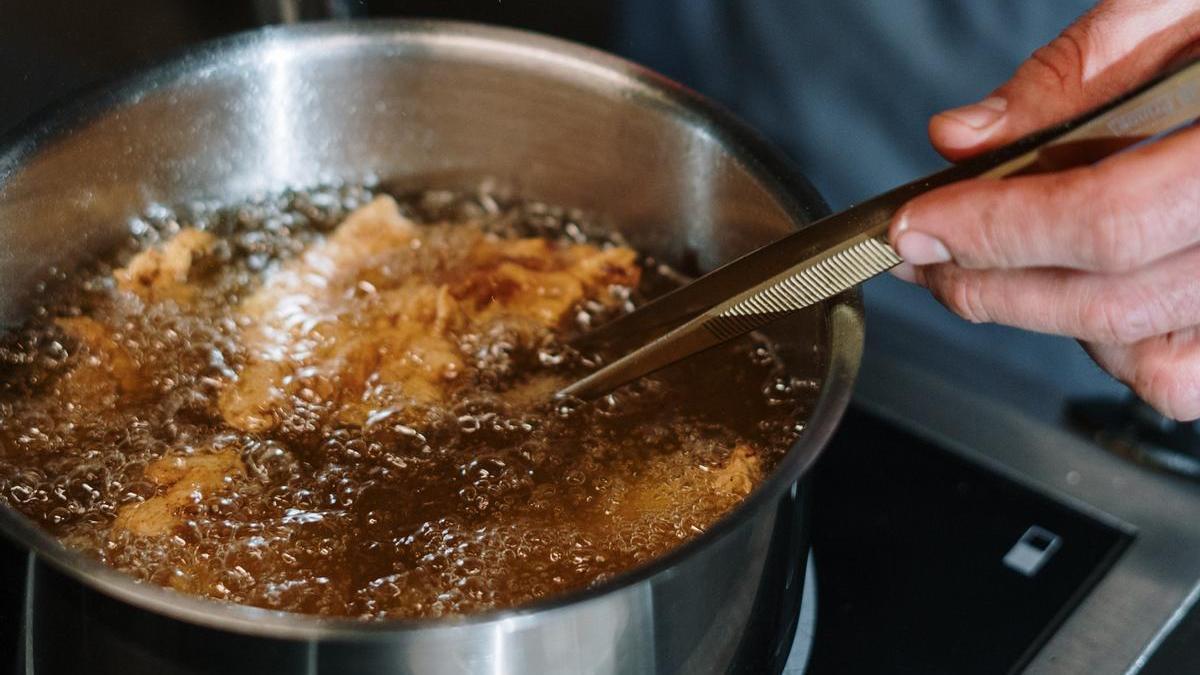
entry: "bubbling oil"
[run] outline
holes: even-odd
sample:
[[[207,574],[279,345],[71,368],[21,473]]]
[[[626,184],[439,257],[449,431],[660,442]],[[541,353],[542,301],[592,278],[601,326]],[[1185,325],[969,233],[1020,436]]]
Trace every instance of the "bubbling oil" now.
[[[226,425],[214,401],[244,356],[234,307],[261,285],[264,275],[328,235],[349,211],[369,201],[372,191],[360,186],[339,186],[275,196],[232,208],[198,204],[175,211],[158,208],[136,222],[120,250],[84,271],[58,279],[27,326],[0,341],[0,499],[78,550],[140,580],[217,599],[286,611],[367,619],[456,615],[513,606],[596,584],[653,558],[703,532],[745,494],[714,479],[734,448],[751,447],[762,478],[786,452],[816,397],[813,383],[782,368],[770,345],[751,337],[692,359],[591,403],[552,401],[545,390],[514,398],[521,383],[537,377],[575,378],[597,365],[567,346],[568,339],[613,312],[586,302],[570,326],[532,345],[499,334],[463,336],[458,346],[473,366],[448,402],[415,415],[391,408],[373,410],[362,425],[339,424],[297,401],[281,425],[255,434]],[[405,214],[419,222],[464,222],[507,237],[527,236],[603,244],[614,239],[578,212],[478,193],[431,191],[400,198]],[[246,470],[226,487],[185,505],[178,525],[165,534],[147,537],[113,526],[119,511],[161,493],[146,469],[166,454],[235,451]],[[137,252],[168,240],[186,226],[215,234],[217,267],[192,302],[147,304],[116,288],[112,272]],[[88,316],[106,325],[143,379],[136,394],[71,376],[84,354],[55,318]],[[646,260],[640,289],[622,289],[620,312],[677,283],[677,274]]]

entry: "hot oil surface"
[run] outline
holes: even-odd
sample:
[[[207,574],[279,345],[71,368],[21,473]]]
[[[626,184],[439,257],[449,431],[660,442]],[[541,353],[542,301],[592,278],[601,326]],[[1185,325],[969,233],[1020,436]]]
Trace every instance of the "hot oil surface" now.
[[[548,399],[555,386],[595,366],[564,343],[608,312],[588,304],[555,335],[524,342],[502,331],[457,336],[457,347],[469,364],[445,405],[371,410],[364,423],[345,423],[322,413],[320,398],[300,393],[279,425],[252,433],[226,424],[215,401],[247,358],[236,307],[282,265],[322,239],[353,209],[371,198],[361,187],[289,194],[232,210],[196,206],[180,213],[158,212],[137,223],[130,241],[112,261],[60,282],[26,328],[5,341],[0,356],[0,498],[76,548],[142,580],[228,601],[291,611],[366,618],[442,616],[511,606],[602,581],[695,537],[730,508],[785,454],[816,396],[816,383],[783,371],[769,346],[748,339],[705,354],[591,404],[555,404]],[[455,222],[430,231],[411,255],[395,260],[394,275],[412,274],[456,254],[456,241],[472,228],[511,237],[534,235],[579,242],[604,239],[576,213],[529,203],[498,204],[491,196],[430,192],[401,201],[407,213],[420,222]],[[116,287],[112,271],[138,251],[171,239],[183,223],[216,235],[215,268],[188,302],[146,302]],[[162,534],[138,534],[113,524],[123,510],[165,492],[146,470],[165,456],[205,456],[226,452],[245,469],[225,476],[220,490],[183,490],[178,524]],[[137,372],[137,381],[121,385],[120,373],[54,320],[80,314],[104,324]],[[675,283],[669,270],[648,263],[640,285],[618,311]]]

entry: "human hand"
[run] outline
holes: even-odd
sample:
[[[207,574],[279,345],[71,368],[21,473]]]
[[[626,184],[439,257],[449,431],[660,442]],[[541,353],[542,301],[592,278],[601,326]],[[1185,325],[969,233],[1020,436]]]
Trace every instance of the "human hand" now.
[[[1056,173],[999,180],[972,180],[938,189],[911,201],[893,219],[889,236],[906,263],[895,270],[898,276],[925,286],[952,311],[973,322],[993,322],[1078,338],[1097,363],[1166,415],[1178,419],[1200,419],[1200,126],[1192,126],[1158,142],[1118,155],[1096,165]],[[1138,85],[1180,59],[1200,53],[1200,0],[1105,0],[1020,66],[1013,78],[980,103],[941,113],[931,120],[929,131],[933,144],[946,158],[958,161],[1085,112]]]

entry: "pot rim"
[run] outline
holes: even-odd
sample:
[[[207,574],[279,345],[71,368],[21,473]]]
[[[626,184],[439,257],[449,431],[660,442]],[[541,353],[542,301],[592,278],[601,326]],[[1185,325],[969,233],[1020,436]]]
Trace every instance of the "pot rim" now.
[[[483,52],[549,60],[578,72],[583,79],[608,78],[630,93],[659,102],[709,133],[766,186],[795,222],[811,222],[829,212],[818,192],[762,137],[724,109],[683,86],[634,63],[590,47],[528,31],[456,21],[377,19],[312,23],[252,30],[204,43],[162,63],[43,110],[0,138],[0,196],[8,179],[27,158],[84,123],[122,105],[133,104],[146,93],[208,69],[221,68],[279,46],[334,40],[388,41],[400,45],[466,42]],[[555,595],[516,607],[451,617],[367,621],[350,618],[329,618],[255,607],[191,596],[141,582],[63,545],[10,506],[0,507],[0,530],[70,577],[117,600],[189,623],[256,636],[289,639],[373,639],[397,633],[460,627],[526,618],[553,612],[617,592],[663,573],[736,528],[767,504],[778,502],[806,473],[834,431],[849,401],[862,352],[864,333],[861,297],[857,289],[822,304],[830,343],[827,367],[819,396],[804,431],[770,475],[739,504],[695,538],[650,561],[616,575],[595,586]]]

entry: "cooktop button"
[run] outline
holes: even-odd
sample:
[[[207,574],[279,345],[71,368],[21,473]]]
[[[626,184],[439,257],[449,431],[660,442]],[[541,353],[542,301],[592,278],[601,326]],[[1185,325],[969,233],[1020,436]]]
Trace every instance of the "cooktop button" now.
[[[1061,537],[1045,529],[1035,525],[1027,529],[1005,556],[1003,560],[1004,564],[1011,569],[1026,576],[1031,577],[1037,574],[1050,558],[1061,547]]]

